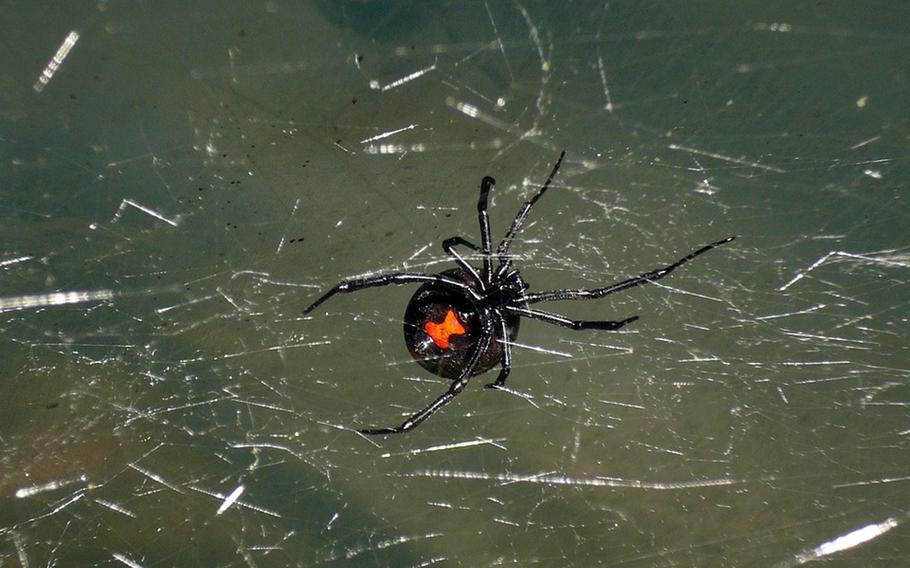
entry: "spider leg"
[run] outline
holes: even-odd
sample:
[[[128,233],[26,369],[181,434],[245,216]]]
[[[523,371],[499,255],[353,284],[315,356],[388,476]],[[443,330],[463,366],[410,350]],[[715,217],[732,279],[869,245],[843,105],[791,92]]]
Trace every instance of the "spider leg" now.
[[[458,378],[452,382],[448,390],[423,409],[411,416],[398,427],[386,428],[376,428],[360,429],[361,433],[367,435],[382,435],[404,433],[412,430],[447,404],[456,396],[462,392],[472,376],[483,355],[486,351],[493,336],[492,330],[487,323],[487,327],[482,333],[467,364]]]
[[[473,267],[453,248],[458,245],[463,245],[475,251],[480,250],[476,245],[459,236],[454,236],[443,241],[442,246],[444,251],[453,258],[457,265],[470,274],[478,284],[481,289],[486,289],[486,284],[474,267]]]
[[[489,283],[492,270],[492,245],[490,233],[490,224],[488,212],[488,198],[490,190],[495,186],[495,179],[489,176],[485,176],[481,181],[480,192],[477,205],[478,217],[481,236],[481,250],[483,257],[483,281]]]
[[[497,316],[496,340],[500,342],[502,350],[501,365],[501,369],[499,374],[494,382],[486,384],[485,388],[494,390],[505,385],[506,380],[510,373],[511,367],[511,346],[509,342],[509,333],[507,325],[503,317]]]
[[[677,268],[710,250],[734,240],[736,236],[731,236],[701,247],[672,264],[602,288],[587,290],[554,290],[528,294],[520,299],[529,304],[545,301],[562,300],[585,300],[598,298],[647,283],[656,281],[668,275]]]
[[[478,246],[460,236],[453,236],[443,241],[443,249],[447,252],[455,246],[460,245],[465,246],[473,251],[477,251],[482,250]]]
[[[627,324],[639,319],[637,315],[622,320],[614,321],[608,321],[574,320],[558,314],[537,310],[507,306],[506,308],[509,312],[532,319],[566,327],[576,330],[594,329],[614,331],[623,327]]]
[[[565,151],[562,151],[559,157],[544,184],[534,196],[523,204],[513,221],[509,230],[503,239],[499,244],[497,250],[497,254],[500,265],[496,272],[501,276],[506,273],[511,265],[511,261],[508,257],[509,249],[512,241],[521,228],[535,203],[540,199],[547,190],[558,171],[565,155]]]
[[[472,288],[463,282],[439,275],[411,273],[390,273],[372,277],[346,280],[339,283],[302,311],[305,316],[321,304],[337,293],[349,293],[367,288],[383,286],[393,284],[397,285],[420,282],[430,282],[458,289],[468,296],[476,300],[480,298]]]

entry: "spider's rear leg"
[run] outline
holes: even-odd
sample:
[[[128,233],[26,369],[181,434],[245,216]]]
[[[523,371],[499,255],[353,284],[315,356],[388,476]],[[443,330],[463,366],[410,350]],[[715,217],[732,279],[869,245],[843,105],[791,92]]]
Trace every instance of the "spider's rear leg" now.
[[[494,382],[486,384],[485,388],[494,390],[504,386],[511,369],[511,355],[510,336],[507,324],[504,317],[498,317],[497,326],[497,331],[495,340],[499,342],[502,348],[501,365],[501,369],[499,374]]]
[[[539,310],[530,309],[507,306],[506,310],[512,313],[525,317],[577,330],[595,329],[613,331],[619,330],[627,324],[636,321],[640,317],[634,316],[621,320],[616,321],[606,320],[597,321],[587,320],[573,320],[564,316]]]
[[[487,349],[493,336],[493,331],[490,327],[486,327],[474,348],[471,357],[458,378],[452,382],[448,390],[423,409],[411,416],[398,427],[386,428],[369,428],[359,430],[363,435],[380,435],[404,433],[415,428],[447,404],[456,396],[462,392],[469,381]]]
[[[362,434],[369,435],[382,435],[404,433],[412,430],[449,402],[463,390],[469,381],[469,377],[465,377],[454,381],[448,390],[425,408],[410,417],[398,427],[384,428],[368,428],[359,430]]]

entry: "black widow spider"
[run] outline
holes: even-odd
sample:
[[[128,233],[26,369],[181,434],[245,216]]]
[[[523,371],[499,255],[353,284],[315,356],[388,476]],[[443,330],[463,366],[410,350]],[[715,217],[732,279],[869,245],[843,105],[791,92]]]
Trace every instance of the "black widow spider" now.
[[[428,371],[453,381],[447,391],[423,409],[411,416],[398,427],[360,429],[361,433],[369,435],[395,434],[412,430],[460,394],[472,377],[488,371],[498,363],[501,369],[495,381],[485,386],[492,389],[503,387],[510,372],[511,358],[510,344],[516,339],[521,316],[577,330],[590,329],[617,330],[639,318],[634,316],[618,321],[572,320],[564,316],[530,308],[529,305],[545,301],[595,299],[663,278],[680,266],[700,255],[735,238],[731,236],[701,247],[670,265],[597,289],[566,289],[527,293],[528,285],[513,267],[509,247],[535,204],[547,190],[558,171],[565,154],[563,150],[543,185],[533,197],[524,203],[494,253],[492,249],[487,196],[496,183],[492,176],[482,178],[477,206],[481,238],[480,247],[459,236],[448,238],[441,243],[444,250],[458,266],[437,274],[409,273],[390,273],[369,277],[342,281],[302,311],[305,316],[335,294],[394,284],[424,283],[411,298],[405,312],[404,329],[407,346],[414,359]],[[482,266],[479,270],[466,261],[454,248],[459,245],[481,253]]]

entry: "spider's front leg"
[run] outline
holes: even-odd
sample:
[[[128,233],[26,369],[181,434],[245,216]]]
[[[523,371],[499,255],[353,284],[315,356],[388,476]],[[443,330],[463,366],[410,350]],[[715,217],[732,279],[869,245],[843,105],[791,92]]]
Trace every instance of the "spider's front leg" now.
[[[303,315],[309,314],[317,307],[334,295],[340,293],[349,293],[368,288],[394,284],[398,285],[421,282],[430,282],[440,285],[458,289],[471,298],[479,299],[477,293],[466,284],[457,280],[440,275],[436,275],[413,273],[390,273],[367,278],[345,280],[339,283],[303,310]]]
[[[713,249],[733,241],[736,237],[730,236],[706,245],[690,253],[672,264],[665,266],[602,288],[574,290],[570,289],[545,291],[526,295],[522,299],[529,304],[545,301],[566,300],[586,300],[600,298],[618,292],[662,279],[684,264]]]
[[[548,177],[543,185],[533,197],[524,203],[514,219],[507,233],[497,247],[497,254],[499,265],[497,272],[500,277],[508,272],[511,268],[512,263],[508,253],[513,239],[517,235],[536,202],[545,194],[558,171],[565,156],[565,151],[563,150],[553,167]]]
[[[486,283],[474,267],[463,258],[453,247],[460,245],[465,246],[472,250],[477,251],[481,250],[481,248],[460,236],[453,236],[443,241],[442,246],[443,250],[453,259],[460,268],[470,274],[481,290],[486,289]]]
[[[465,246],[474,251],[480,251],[481,249],[476,245],[460,236],[454,236],[444,240],[442,246],[445,252],[452,254],[452,250],[455,246],[460,245]]]

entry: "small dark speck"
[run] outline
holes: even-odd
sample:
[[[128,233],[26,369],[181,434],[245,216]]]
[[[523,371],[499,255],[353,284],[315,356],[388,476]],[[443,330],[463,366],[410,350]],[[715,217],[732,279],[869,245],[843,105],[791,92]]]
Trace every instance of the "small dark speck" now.
[[[246,35],[246,31],[242,29],[240,31],[239,29],[238,36],[241,37],[245,37]]]
[[[357,54],[357,62],[359,63],[363,61],[365,56]]]
[[[393,231],[389,231],[384,234],[384,237],[391,237],[394,233]]]
[[[74,94],[70,94],[69,97],[72,100],[77,100],[77,96]]]
[[[452,214],[450,213],[446,213],[444,216],[447,218],[451,217]]]
[[[53,409],[58,407],[59,406],[59,402],[58,401],[54,401],[45,404],[45,408],[48,409]]]
[[[224,158],[227,158],[227,154],[225,153],[226,154],[222,154],[223,159]]]
[[[357,98],[352,98],[352,104],[356,104],[357,102]]]

